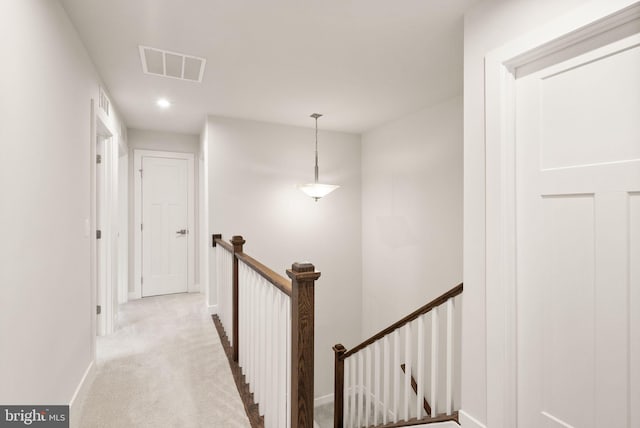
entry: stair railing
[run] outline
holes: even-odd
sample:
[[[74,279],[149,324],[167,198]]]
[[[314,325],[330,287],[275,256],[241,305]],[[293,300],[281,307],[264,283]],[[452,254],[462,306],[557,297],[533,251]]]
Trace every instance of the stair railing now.
[[[313,428],[314,372],[314,285],[320,275],[311,263],[293,263],[292,268],[287,270],[288,280],[243,252],[244,238],[235,235],[229,242],[224,241],[221,235],[213,235],[216,261],[216,276],[218,287],[218,315],[213,316],[217,327],[222,331],[221,336],[230,337],[228,354],[231,366],[238,374],[236,381],[248,414],[257,404],[258,416],[254,422],[249,414],[251,425],[268,428]],[[250,397],[242,396],[245,389]]]
[[[454,408],[454,340],[455,298],[463,292],[463,283],[459,285],[348,351],[341,343],[334,346],[335,360],[334,405],[334,428],[384,427],[388,428],[448,421],[458,422],[458,415]],[[444,369],[444,391],[441,387],[441,368]],[[444,338],[439,337],[444,327]],[[440,325],[444,317],[445,326]]]

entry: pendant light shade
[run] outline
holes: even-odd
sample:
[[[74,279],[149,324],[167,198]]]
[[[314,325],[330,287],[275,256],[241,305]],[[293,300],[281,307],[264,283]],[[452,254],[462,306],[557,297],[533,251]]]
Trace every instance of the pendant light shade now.
[[[309,183],[307,184],[297,186],[300,190],[317,201],[319,199],[327,195],[341,186],[335,185],[315,183]]]
[[[299,189],[307,195],[313,198],[317,202],[321,198],[327,195],[340,187],[339,185],[323,184],[318,182],[319,175],[318,158],[318,123],[317,125],[318,118],[322,116],[321,114],[315,113],[310,116],[315,119],[315,164],[314,175],[315,179],[314,182],[298,186]]]

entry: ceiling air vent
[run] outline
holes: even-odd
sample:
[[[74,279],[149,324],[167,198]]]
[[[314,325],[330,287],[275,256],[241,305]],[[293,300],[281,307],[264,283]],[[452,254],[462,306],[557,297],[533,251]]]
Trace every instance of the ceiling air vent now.
[[[202,82],[206,63],[206,59],[194,56],[164,50],[140,45],[139,49],[143,72],[147,74],[195,82]]]
[[[110,101],[103,88],[101,86],[99,89],[99,108],[107,115],[105,116],[110,116]]]

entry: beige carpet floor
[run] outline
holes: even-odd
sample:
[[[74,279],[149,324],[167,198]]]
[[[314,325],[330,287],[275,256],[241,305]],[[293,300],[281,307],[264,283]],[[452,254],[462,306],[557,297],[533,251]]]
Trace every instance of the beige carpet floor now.
[[[227,360],[212,321],[205,309],[204,295],[196,294],[179,294],[175,295],[139,299],[120,306],[117,331],[109,336],[98,338],[97,349],[97,374],[85,400],[80,424],[81,428],[106,427],[122,428],[153,427],[191,427],[250,428],[249,423],[230,371]]]

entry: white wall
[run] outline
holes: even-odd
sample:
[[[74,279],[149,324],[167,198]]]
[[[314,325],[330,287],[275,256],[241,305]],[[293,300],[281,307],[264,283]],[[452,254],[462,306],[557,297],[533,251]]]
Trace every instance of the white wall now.
[[[200,137],[196,134],[185,134],[161,131],[143,130],[131,128],[127,129],[128,142],[130,150],[137,150],[135,149],[145,150],[168,151],[184,153],[192,153],[196,154],[200,153]]]
[[[429,301],[452,288],[462,280],[462,97],[456,97],[365,133],[362,138],[362,241],[363,263],[363,334],[367,337],[395,322]]]
[[[247,240],[245,251],[282,275],[295,261],[311,261],[322,274],[316,285],[315,397],[333,393],[333,345],[340,342],[353,346],[360,338],[361,300],[360,158],[360,136],[322,130],[322,118],[319,122],[320,181],[339,184],[341,188],[316,203],[297,189],[296,185],[313,181],[314,145],[314,132],[312,128],[302,128],[251,121],[208,117],[209,205],[210,233],[222,233],[225,239],[240,233]],[[210,264],[211,278],[215,275],[215,264]],[[211,298],[216,300],[216,289],[211,289]]]
[[[100,81],[83,46],[60,4],[49,0],[0,1],[0,55],[4,58],[0,73],[0,221],[4,235],[0,243],[0,367],[0,402],[4,404],[68,404],[94,357],[95,329],[95,294],[91,287],[90,256],[90,232],[87,227],[91,214],[91,165],[95,160],[89,156],[92,144],[90,100],[97,100]],[[111,121],[115,135],[121,129],[118,120]]]
[[[196,135],[158,131],[142,130],[130,128],[127,132],[130,152],[129,157],[129,246],[129,287],[129,293],[133,293],[137,290],[135,282],[135,268],[134,235],[135,227],[134,222],[135,200],[135,185],[134,174],[139,174],[134,165],[134,150],[145,150],[164,151],[194,154],[194,181],[195,185],[194,192],[194,210],[196,230],[194,234],[195,238],[194,246],[196,256],[194,264],[194,278],[195,284],[200,284],[200,261],[197,255],[201,236],[199,232],[199,162],[197,162],[200,152],[200,137]]]
[[[458,284],[462,281],[462,224],[463,208],[462,97],[458,96],[367,132],[362,136],[362,192],[363,312],[362,319],[364,339],[387,327]],[[454,407],[460,404],[459,347],[456,354]],[[460,308],[455,323],[456,347],[460,342]],[[440,359],[444,361],[446,348],[442,342]],[[446,337],[445,325],[441,324],[441,338]],[[442,390],[438,402],[444,402],[445,396]]]
[[[465,16],[464,103],[464,276],[463,316],[462,408],[465,412],[462,416],[463,428],[480,426],[465,415],[470,416],[480,423],[487,424],[487,406],[492,404],[486,401],[487,381],[499,383],[500,379],[487,379],[486,368],[485,255],[485,152],[484,129],[484,57],[489,52],[586,2],[588,0],[485,0],[476,4]]]

